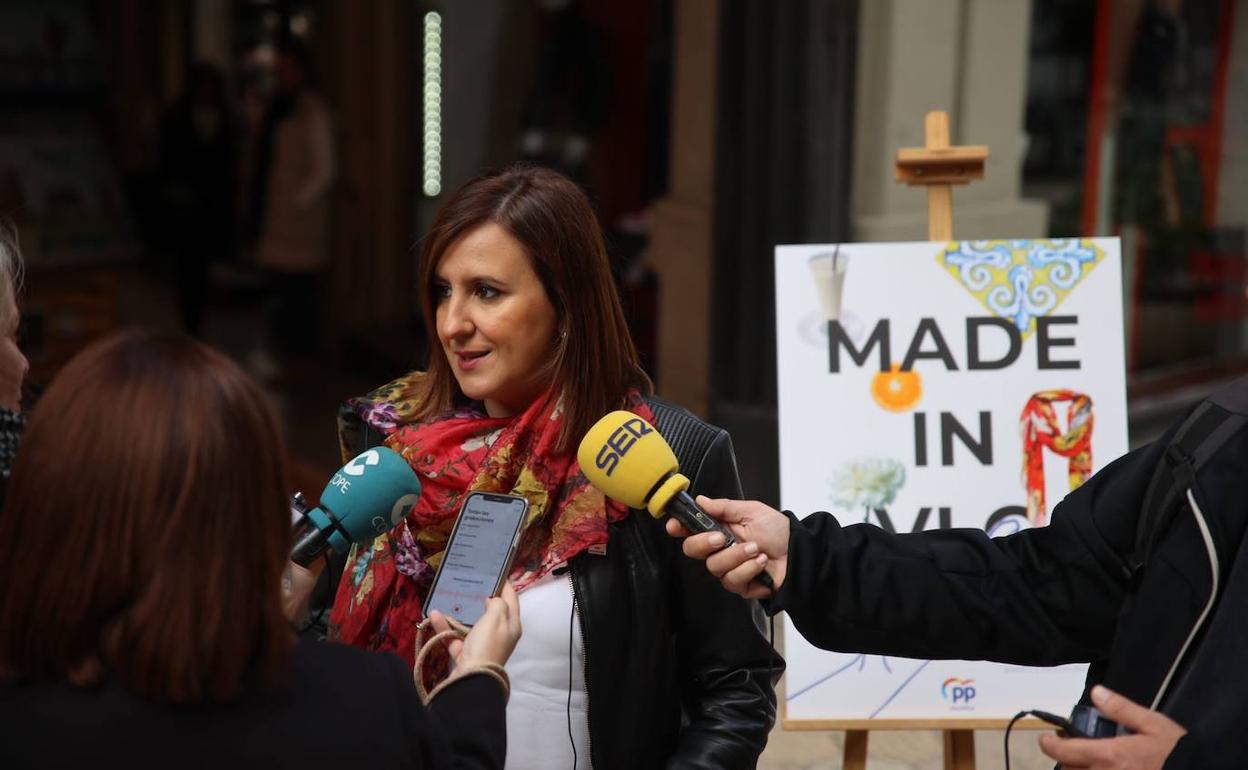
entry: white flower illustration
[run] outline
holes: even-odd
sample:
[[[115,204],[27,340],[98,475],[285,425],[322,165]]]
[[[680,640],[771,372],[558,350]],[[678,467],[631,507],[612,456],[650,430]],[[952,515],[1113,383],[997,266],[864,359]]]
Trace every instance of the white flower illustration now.
[[[905,481],[905,468],[902,463],[891,458],[860,458],[846,463],[834,475],[830,483],[832,489],[831,500],[834,505],[849,512],[858,512],[865,508],[872,509],[884,508],[892,503]]]

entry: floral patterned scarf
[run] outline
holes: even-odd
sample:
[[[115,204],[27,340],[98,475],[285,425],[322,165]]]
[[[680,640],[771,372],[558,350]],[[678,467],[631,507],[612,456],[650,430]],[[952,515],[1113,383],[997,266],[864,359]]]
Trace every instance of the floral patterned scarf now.
[[[564,419],[560,404],[541,399],[518,417],[490,418],[478,409],[459,409],[431,420],[398,426],[417,406],[399,396],[420,373],[396,381],[348,404],[349,410],[385,437],[384,444],[404,456],[422,479],[422,496],[405,521],[367,547],[359,545],[351,551],[331,612],[330,636],[352,645],[396,652],[411,663],[415,657],[416,625],[423,619],[422,605],[444,551],[466,491],[484,491],[523,495],[530,503],[510,577],[520,591],[580,552],[606,550],[609,523],[627,516],[627,508],[607,499],[587,482],[576,461],[574,449],[562,453],[555,450]],[[626,408],[649,420],[653,415],[635,390],[627,395]]]
[[[1023,440],[1023,457],[1022,480],[1027,492],[1027,515],[1035,526],[1044,526],[1047,516],[1043,452],[1045,448],[1069,459],[1068,480],[1072,491],[1085,482],[1092,472],[1091,442],[1094,422],[1091,398],[1086,395],[1065,389],[1036,392],[1025,405],[1020,417],[1020,429]],[[1067,402],[1068,428],[1062,433],[1057,422],[1055,403]]]

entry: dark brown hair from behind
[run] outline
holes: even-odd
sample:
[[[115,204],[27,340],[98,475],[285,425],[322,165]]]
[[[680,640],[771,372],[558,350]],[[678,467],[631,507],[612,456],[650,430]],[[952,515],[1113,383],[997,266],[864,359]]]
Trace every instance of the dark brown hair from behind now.
[[[133,329],[118,333],[85,349],[56,376],[27,427],[0,515],[0,667],[10,677],[84,681],[84,672],[103,671],[142,698],[174,702],[230,699],[251,680],[277,682],[293,639],[282,612],[279,583],[290,542],[283,449],[272,412],[259,388],[228,358],[185,336]]]
[[[482,224],[496,223],[523,246],[556,312],[561,335],[555,342],[549,362],[549,380],[562,398],[565,421],[559,444],[563,451],[573,446],[603,414],[620,407],[627,389],[636,388],[648,396],[654,388],[641,367],[613,280],[601,229],[590,201],[573,181],[553,170],[522,164],[476,178],[459,189],[439,210],[424,241],[417,280],[430,350],[429,375],[418,383],[416,392],[404,394],[418,403],[413,419],[423,421],[465,401],[437,336],[435,274],[440,260],[455,243]]]

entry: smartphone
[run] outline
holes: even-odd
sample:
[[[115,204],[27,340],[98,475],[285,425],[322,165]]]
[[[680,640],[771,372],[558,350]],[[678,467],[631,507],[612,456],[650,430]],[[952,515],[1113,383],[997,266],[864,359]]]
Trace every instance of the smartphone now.
[[[435,609],[469,626],[475,624],[484,612],[486,599],[497,595],[508,575],[529,502],[522,496],[471,491],[465,498],[433,582],[424,604],[425,616]]]

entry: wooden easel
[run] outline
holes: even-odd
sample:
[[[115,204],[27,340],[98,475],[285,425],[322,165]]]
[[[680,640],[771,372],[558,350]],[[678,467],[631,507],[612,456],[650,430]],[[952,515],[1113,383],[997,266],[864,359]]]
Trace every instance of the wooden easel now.
[[[970,729],[942,730],[943,736],[944,770],[975,770],[974,730]],[[847,730],[844,747],[843,770],[865,770],[867,752],[868,730]],[[912,729],[918,730],[930,727],[930,724],[916,722]]]
[[[983,178],[985,162],[988,156],[988,148],[982,145],[950,147],[948,114],[943,111],[931,111],[925,115],[925,146],[921,148],[900,148],[895,157],[896,180],[913,186],[920,185],[927,187],[929,228],[928,236],[931,241],[949,241],[953,239],[952,216],[952,187]],[[944,770],[975,770],[974,730],[969,728],[943,729]],[[865,770],[869,729],[847,729],[845,736],[843,770]],[[929,729],[932,725],[915,720],[910,729]],[[902,726],[895,723],[889,726],[895,729]]]
[[[895,159],[896,180],[912,186],[926,186],[928,198],[929,241],[952,241],[952,186],[964,184],[983,178],[985,162],[988,156],[988,148],[984,145],[952,147],[949,143],[949,117],[945,111],[931,111],[925,115],[925,146],[921,148],[902,148],[897,151]]]

